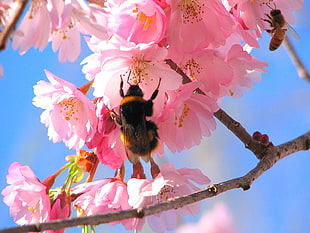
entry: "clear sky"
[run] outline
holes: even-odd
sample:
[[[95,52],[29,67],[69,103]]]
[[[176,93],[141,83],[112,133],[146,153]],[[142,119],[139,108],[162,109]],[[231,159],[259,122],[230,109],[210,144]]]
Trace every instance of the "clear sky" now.
[[[0,173],[0,190],[6,186],[5,175],[10,164],[15,161],[30,166],[41,180],[53,173],[65,163],[64,156],[75,153],[67,149],[63,143],[54,144],[48,140],[46,127],[39,121],[42,110],[32,105],[33,91],[33,85],[40,80],[46,80],[43,69],[47,69],[58,76],[72,82],[78,86],[82,85],[85,81],[79,62],[90,53],[84,42],[83,53],[75,63],[60,63],[49,45],[42,53],[31,48],[25,55],[21,56],[9,46],[7,50],[0,53],[0,63],[4,68],[6,78],[0,79],[0,114],[0,154],[2,158]],[[271,233],[310,232],[310,151],[304,151],[290,156],[281,161],[259,178],[248,191],[234,190],[219,196],[202,202],[202,208],[207,210],[217,202],[222,201],[226,203],[233,214],[238,228],[245,233]],[[263,80],[240,99],[224,98],[222,107],[227,113],[240,122],[251,133],[258,130],[269,135],[272,142],[277,145],[297,137],[310,130],[310,83],[298,77],[295,68],[283,47],[273,53],[268,50],[269,36],[266,32],[261,42],[261,48],[252,52],[259,59],[269,62],[268,73],[263,75]],[[168,160],[176,163],[177,168],[184,166],[201,169],[215,183],[244,175],[255,166],[258,161],[235,136],[218,122],[217,129],[210,138],[206,138],[201,145],[181,154],[167,154]],[[310,3],[306,1],[305,8],[296,15],[296,25],[293,26],[300,36],[300,41],[292,41],[307,68],[310,68],[310,27],[309,23]],[[0,205],[0,228],[16,225],[9,216],[9,208],[1,200]],[[119,232],[126,231],[122,228],[107,227],[104,232],[115,229]],[[108,170],[104,170],[97,177],[109,177]],[[198,221],[196,216],[195,218],[185,218],[189,221]],[[149,230],[145,227],[144,232]]]

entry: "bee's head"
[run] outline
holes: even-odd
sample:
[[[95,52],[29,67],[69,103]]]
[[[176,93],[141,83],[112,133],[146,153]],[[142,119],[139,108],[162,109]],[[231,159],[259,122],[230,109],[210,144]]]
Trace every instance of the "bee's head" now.
[[[281,11],[278,9],[275,9],[271,10],[270,14],[272,17],[276,16],[281,15]]]
[[[125,96],[136,96],[143,97],[144,94],[143,93],[141,88],[137,85],[130,85],[129,89],[127,91]]]

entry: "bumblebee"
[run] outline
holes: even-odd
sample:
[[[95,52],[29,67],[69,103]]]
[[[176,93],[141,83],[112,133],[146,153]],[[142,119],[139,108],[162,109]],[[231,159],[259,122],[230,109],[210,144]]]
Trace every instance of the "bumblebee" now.
[[[158,144],[158,139],[159,137],[157,131],[158,128],[154,122],[146,119],[146,117],[149,117],[153,115],[153,100],[157,97],[161,80],[160,78],[158,85],[156,89],[149,100],[146,100],[143,98],[144,94],[139,86],[139,83],[135,85],[130,84],[127,79],[127,82],[130,86],[125,95],[123,89],[123,80],[121,77],[120,88],[119,92],[122,99],[120,103],[119,116],[114,113],[110,115],[120,127],[122,134],[121,138],[124,143],[127,156],[131,163],[135,164],[139,161],[139,157],[141,157],[147,162],[149,161],[152,150],[153,151],[157,148]]]

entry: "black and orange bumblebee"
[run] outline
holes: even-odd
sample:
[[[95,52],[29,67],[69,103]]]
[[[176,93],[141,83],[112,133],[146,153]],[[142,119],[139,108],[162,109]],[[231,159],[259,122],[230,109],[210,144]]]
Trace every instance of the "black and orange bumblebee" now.
[[[122,98],[119,109],[119,115],[117,115],[113,112],[111,116],[120,127],[122,134],[122,140],[124,143],[127,156],[130,161],[134,164],[138,162],[140,157],[147,162],[149,161],[152,152],[157,148],[158,144],[158,138],[159,138],[156,124],[152,121],[145,118],[153,116],[153,100],[157,97],[161,80],[160,78],[158,85],[156,89],[152,94],[149,100],[146,100],[143,98],[144,94],[142,90],[139,86],[139,83],[135,85],[130,84],[127,79],[127,82],[130,86],[125,95],[123,89],[123,80],[121,77],[120,88],[119,93]]]

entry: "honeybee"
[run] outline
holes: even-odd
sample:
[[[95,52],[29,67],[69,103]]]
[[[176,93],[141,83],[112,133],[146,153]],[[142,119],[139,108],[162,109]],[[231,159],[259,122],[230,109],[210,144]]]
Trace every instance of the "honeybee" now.
[[[270,14],[265,15],[269,18],[267,19],[262,19],[265,21],[269,23],[272,28],[272,29],[265,30],[272,35],[272,37],[270,41],[269,48],[270,51],[273,51],[279,48],[285,38],[287,30],[290,29],[296,39],[300,39],[299,38],[297,34],[291,26],[286,22],[285,18],[281,12],[281,10],[274,8],[274,9],[269,6],[269,4],[266,5],[270,8],[271,8]],[[283,28],[286,26],[288,28]]]
[[[121,130],[122,134],[121,138],[124,143],[127,156],[131,163],[135,164],[139,161],[139,157],[141,157],[147,162],[149,161],[152,150],[153,151],[157,148],[158,144],[158,139],[159,137],[157,131],[158,128],[154,122],[146,119],[146,117],[152,116],[153,112],[153,100],[157,97],[161,80],[160,78],[158,85],[156,89],[148,101],[143,98],[144,94],[142,90],[139,86],[139,83],[135,85],[130,84],[127,79],[127,82],[130,86],[125,95],[123,89],[123,80],[121,77],[120,88],[119,92],[122,99],[120,105],[119,115],[117,115],[113,112],[111,115],[112,119],[114,119],[117,124],[121,126]],[[128,77],[129,80],[130,73]]]

